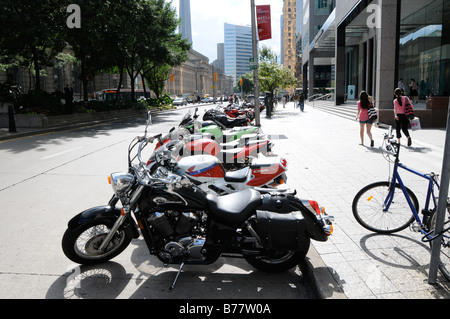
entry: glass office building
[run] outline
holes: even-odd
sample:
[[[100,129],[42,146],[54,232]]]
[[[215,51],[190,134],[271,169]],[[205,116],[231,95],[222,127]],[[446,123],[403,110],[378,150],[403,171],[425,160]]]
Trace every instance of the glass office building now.
[[[418,94],[420,100],[424,100],[430,96],[450,96],[450,0],[423,0],[411,3],[411,0],[402,0],[399,41],[399,60],[398,77],[403,79],[407,85],[412,78],[416,81],[419,87]]]
[[[187,39],[190,44],[194,43],[193,42],[192,37],[191,16],[190,7],[190,0],[180,0],[179,3],[179,16],[181,19],[181,23],[179,31],[182,35],[182,39]]]
[[[336,6],[322,25],[316,35],[312,34],[304,45],[305,53],[304,69],[313,72],[309,76],[308,90],[312,96],[314,85],[327,85],[317,82],[316,67],[328,62],[334,70],[332,85],[336,105],[350,104],[358,98],[360,91],[365,90],[373,97],[379,110],[380,123],[393,125],[393,91],[399,84],[399,80],[403,79],[406,95],[410,95],[409,83],[413,79],[418,85],[417,96],[414,100],[414,107],[423,127],[445,127],[450,93],[450,0],[336,0]],[[326,0],[311,0],[304,5],[309,7],[309,21],[315,13],[311,8],[318,9]],[[304,13],[304,20],[308,22],[308,14]],[[310,23],[309,32],[315,30]]]
[[[233,78],[234,87],[236,84],[238,79],[245,74],[251,72],[249,65],[249,59],[252,58],[252,34],[250,26],[242,26],[225,23],[224,26],[224,51],[225,73]]]

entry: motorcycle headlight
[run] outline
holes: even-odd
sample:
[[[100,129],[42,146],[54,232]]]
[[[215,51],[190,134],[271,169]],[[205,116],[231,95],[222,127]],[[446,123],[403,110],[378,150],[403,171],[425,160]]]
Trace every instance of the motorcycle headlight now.
[[[113,189],[116,195],[121,196],[125,195],[131,188],[135,180],[135,178],[132,174],[126,173],[115,173],[111,174],[109,179]]]

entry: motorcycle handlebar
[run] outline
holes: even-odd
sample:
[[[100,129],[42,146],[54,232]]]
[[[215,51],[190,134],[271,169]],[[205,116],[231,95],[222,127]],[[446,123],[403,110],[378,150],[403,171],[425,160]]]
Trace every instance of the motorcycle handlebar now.
[[[159,134],[152,137],[144,138],[146,137],[138,137],[139,144],[138,148],[138,152],[137,156],[139,163],[133,167],[135,171],[137,177],[141,183],[147,184],[151,184],[156,182],[163,183],[170,186],[170,187],[175,185],[181,183],[182,177],[178,175],[171,172],[163,166],[158,168],[152,175],[147,167],[147,163],[142,159],[142,151],[149,143],[153,143],[155,139],[160,139],[163,134]],[[160,161],[164,161],[163,157]]]

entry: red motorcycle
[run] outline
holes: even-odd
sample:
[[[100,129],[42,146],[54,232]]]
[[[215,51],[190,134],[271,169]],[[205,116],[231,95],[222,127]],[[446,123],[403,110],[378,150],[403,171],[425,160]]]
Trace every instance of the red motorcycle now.
[[[255,118],[255,114],[253,110],[248,108],[243,108],[237,105],[236,105],[231,104],[224,108],[224,113],[231,118],[244,117],[248,118],[252,122]]]
[[[158,158],[162,157],[169,151],[176,160],[179,170],[199,187],[206,192],[212,192],[216,194],[221,195],[232,193],[250,188],[263,188],[267,190],[273,189],[286,182],[287,160],[280,157],[269,157],[255,158],[248,162],[239,169],[232,170],[228,170],[225,164],[217,157],[219,149],[206,149],[214,144],[204,144],[206,150],[195,155],[186,150],[186,145],[180,140],[168,142],[154,152],[147,163],[147,168],[152,172],[157,166]]]

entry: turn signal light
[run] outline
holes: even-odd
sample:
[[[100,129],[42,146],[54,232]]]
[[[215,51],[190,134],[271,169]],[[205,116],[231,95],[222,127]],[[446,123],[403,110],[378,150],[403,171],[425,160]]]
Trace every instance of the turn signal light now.
[[[108,182],[111,186],[111,176],[108,176]]]

